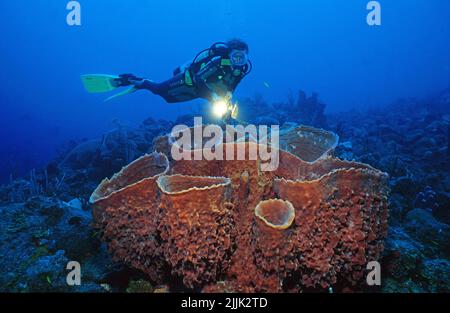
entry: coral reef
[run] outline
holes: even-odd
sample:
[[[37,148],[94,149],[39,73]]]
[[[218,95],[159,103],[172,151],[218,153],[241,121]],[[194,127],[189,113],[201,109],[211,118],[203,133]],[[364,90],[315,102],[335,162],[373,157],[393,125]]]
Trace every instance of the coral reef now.
[[[267,103],[260,94],[258,94],[251,98],[247,98],[241,103],[240,112],[245,121],[257,125],[281,125],[287,122],[292,122],[300,124],[323,128],[327,126],[327,119],[325,113],[326,104],[321,102],[317,93],[313,93],[309,98],[304,91],[300,90],[297,98],[291,92],[288,96],[287,102],[283,102],[272,104]]]
[[[304,210],[301,196],[289,190],[315,188],[314,192],[325,193],[320,203],[337,205],[326,188],[319,188],[320,181],[330,180],[331,185],[340,182],[339,188],[344,191],[347,184],[344,173],[363,175],[366,170],[374,171],[367,166],[349,171],[348,167],[361,162],[388,172],[391,191],[389,198],[389,227],[381,259],[382,273],[382,287],[365,287],[367,292],[450,292],[450,276],[448,240],[450,219],[450,151],[449,147],[450,113],[450,88],[429,98],[421,100],[405,99],[375,110],[327,113],[327,127],[339,135],[341,143],[335,147],[332,133],[322,133],[325,145],[311,156],[311,162],[307,162],[308,154],[287,145],[283,147],[282,159],[276,177],[260,172],[257,162],[233,162],[220,166],[211,162],[171,162],[170,169],[163,175],[165,166],[141,174],[158,173],[153,185],[157,193],[158,217],[168,209],[172,197],[178,205],[180,199],[193,191],[177,196],[164,193],[155,183],[159,177],[175,175],[228,178],[231,200],[221,207],[226,216],[231,211],[229,236],[231,244],[225,263],[213,264],[205,262],[195,254],[183,255],[173,251],[166,251],[172,260],[181,260],[172,267],[166,260],[163,249],[170,247],[175,230],[179,227],[185,235],[188,229],[198,236],[204,236],[202,229],[167,223],[181,210],[171,210],[165,220],[166,230],[147,222],[139,235],[156,229],[154,246],[158,243],[159,249],[145,251],[145,243],[138,256],[153,262],[135,262],[146,270],[153,268],[162,284],[153,280],[141,270],[130,269],[131,262],[114,262],[101,239],[104,233],[92,229],[92,214],[88,199],[104,177],[110,177],[129,162],[155,150],[170,156],[170,140],[165,136],[175,123],[148,118],[138,127],[125,127],[116,121],[114,130],[95,140],[73,140],[60,150],[60,155],[46,166],[32,170],[36,162],[16,164],[28,168],[22,177],[10,174],[10,180],[0,187],[0,254],[0,292],[7,292],[161,292],[186,291],[180,272],[189,271],[187,282],[206,292],[231,292],[241,290],[274,290],[282,282],[282,291],[320,291],[324,282],[337,280],[332,291],[349,291],[340,287],[351,284],[345,279],[349,270],[359,276],[358,262],[338,273],[331,272],[318,279],[319,269],[328,267],[323,257],[311,264],[311,255],[326,256],[332,244],[318,239],[330,229],[314,226],[332,218],[331,223],[341,235],[355,220],[358,228],[362,217],[351,211],[348,216],[327,216],[328,211],[321,207],[315,213]],[[280,124],[280,136],[292,134],[293,129],[302,128],[297,103],[270,104],[261,97],[241,102],[243,120],[258,124]],[[290,202],[294,207],[295,218],[287,229],[272,229],[256,215],[264,216],[276,225],[290,215],[276,214],[286,212],[278,208],[281,201]],[[65,284],[65,265],[68,260],[77,260],[82,266],[82,285],[70,287]],[[284,239],[295,238],[317,239],[301,255],[283,250]],[[123,179],[120,185],[111,185],[111,193],[91,199],[119,199],[119,194],[140,186],[140,175],[135,185]],[[201,271],[217,271],[213,282],[198,282],[199,271],[190,271],[190,262],[197,262]],[[318,283],[316,288],[303,287],[308,281],[301,273],[311,274]],[[254,212],[259,203],[268,210],[272,202],[274,214]],[[151,214],[130,211],[132,221],[138,215],[143,223]],[[128,219],[124,203],[122,211],[109,221]],[[175,122],[191,125],[194,118],[190,115],[181,117]],[[210,260],[220,260],[224,250],[215,251]],[[342,247],[338,243],[336,257],[342,259]],[[126,238],[128,225],[124,223],[120,230]],[[136,251],[135,246],[124,246],[123,251]],[[329,156],[334,147],[333,155],[347,161],[339,161]],[[299,225],[314,232],[302,233]],[[367,252],[376,253],[376,246],[370,246]],[[282,271],[271,272],[271,263]],[[189,184],[176,189],[190,189],[193,185]],[[317,200],[309,204],[315,210]],[[126,242],[114,242],[119,248]],[[160,236],[163,231],[167,236],[164,241]],[[347,218],[349,225],[339,223]],[[355,243],[349,240],[347,246],[352,247]],[[257,289],[252,280],[260,283]],[[261,276],[268,282],[261,284]],[[334,255],[329,264],[335,264]],[[164,264],[160,269],[154,264]],[[226,191],[223,199],[229,199]],[[163,208],[162,197],[166,198]],[[366,186],[358,186],[362,191]]]
[[[133,281],[135,280],[131,281],[127,289],[126,288],[126,292],[131,293],[152,293],[154,290],[153,286],[147,281],[143,280],[141,280]]]
[[[383,270],[383,291],[390,292],[396,291],[405,292],[449,292],[450,283],[429,274],[441,272],[443,277],[449,277],[450,270],[441,265],[448,263],[449,255],[448,241],[449,236],[448,227],[450,223],[450,199],[449,195],[450,181],[448,173],[450,169],[450,159],[448,154],[450,114],[450,88],[431,97],[419,100],[411,99],[403,99],[384,107],[379,107],[368,112],[348,112],[337,114],[328,119],[331,128],[338,129],[342,142],[348,142],[345,147],[341,144],[335,149],[338,157],[368,163],[389,173],[391,190],[390,203],[390,226],[387,243],[382,261],[387,269],[392,267],[396,270]]]
[[[335,285],[356,286],[361,281],[368,261],[380,259],[387,228],[387,175],[363,164],[343,161],[327,156],[336,144],[337,138],[328,132],[309,128],[294,128],[282,136],[287,146],[301,143],[305,148],[313,147],[314,154],[304,153],[305,162],[298,156],[279,149],[280,164],[277,170],[270,172],[261,171],[261,159],[250,159],[250,150],[261,148],[254,142],[225,143],[215,149],[233,148],[235,161],[171,160],[170,170],[165,167],[149,172],[148,168],[154,168],[155,155],[168,161],[161,153],[143,157],[132,163],[111,179],[101,183],[91,198],[95,220],[116,259],[142,270],[159,283],[163,282],[164,269],[181,278],[186,287],[213,291],[215,283],[224,283],[233,291],[260,292],[300,291],[306,288],[327,288]],[[246,158],[239,161],[236,157],[240,149],[245,149]],[[195,154],[196,150],[185,149],[185,153]],[[291,149],[295,152],[302,149]]]
[[[298,94],[297,101],[293,95],[289,95],[288,100],[287,107],[294,108],[296,109],[292,112],[292,117],[301,124],[323,127],[326,125],[326,118],[324,113],[326,106],[325,104],[319,101],[317,93],[313,93],[310,97],[307,97],[306,93],[300,90]]]
[[[84,142],[72,149],[59,163],[59,168],[64,169],[84,169],[89,170],[88,175],[93,179],[101,179],[117,171],[122,167],[146,153],[150,150],[153,138],[167,130],[171,125],[170,123],[154,120],[150,118],[143,122],[139,128],[133,130],[123,125],[118,120],[114,121],[116,128],[104,135],[101,139],[97,139]]]
[[[25,292],[32,291],[36,292],[55,291],[101,292],[102,290],[96,282],[106,278],[109,271],[113,270],[110,259],[105,248],[101,248],[101,242],[95,238],[91,223],[91,212],[79,206],[80,202],[75,200],[68,203],[56,199],[41,196],[30,198],[27,202],[10,205],[0,205],[0,212],[2,219],[2,227],[0,227],[2,257],[0,263],[5,274],[0,276],[1,292]],[[76,260],[83,264],[83,285],[71,287],[66,284],[66,265],[69,260]]]

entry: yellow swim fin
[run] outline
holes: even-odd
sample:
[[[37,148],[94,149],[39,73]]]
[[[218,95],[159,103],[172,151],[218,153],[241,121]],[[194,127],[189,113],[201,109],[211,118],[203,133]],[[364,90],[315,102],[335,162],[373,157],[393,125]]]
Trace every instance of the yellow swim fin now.
[[[115,75],[97,74],[88,74],[86,75],[81,75],[82,82],[86,90],[90,93],[102,93],[111,91],[116,89],[120,87],[115,85],[115,79],[120,77]]]
[[[107,102],[116,98],[119,97],[136,92],[138,89],[134,87],[132,87],[130,88],[125,90],[121,92],[111,96],[108,98],[103,101],[106,102]]]

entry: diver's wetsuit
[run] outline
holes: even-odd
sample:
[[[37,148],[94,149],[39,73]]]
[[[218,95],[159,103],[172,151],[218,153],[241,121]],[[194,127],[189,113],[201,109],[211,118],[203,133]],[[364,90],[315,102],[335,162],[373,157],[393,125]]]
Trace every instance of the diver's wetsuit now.
[[[186,69],[177,68],[174,72],[174,76],[170,79],[161,83],[156,83],[146,79],[134,84],[137,89],[146,89],[157,95],[161,96],[169,103],[173,103],[187,101],[199,98],[210,100],[213,94],[220,96],[224,96],[229,92],[233,93],[236,87],[249,71],[251,67],[251,62],[241,66],[233,66],[229,58],[229,49],[225,44],[219,43],[214,45],[209,49],[202,51]]]

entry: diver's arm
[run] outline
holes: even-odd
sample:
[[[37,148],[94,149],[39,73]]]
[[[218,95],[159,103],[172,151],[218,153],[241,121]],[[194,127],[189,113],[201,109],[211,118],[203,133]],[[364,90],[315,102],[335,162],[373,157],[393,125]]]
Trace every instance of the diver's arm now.
[[[231,85],[229,86],[229,90],[232,94],[240,83],[243,79],[249,72],[249,63],[247,63],[247,64],[239,69],[240,71],[241,72],[237,75],[235,75],[235,79]]]
[[[238,78],[229,86],[228,91],[229,93],[233,94],[235,90],[241,81],[242,81],[243,77],[244,76],[242,76]]]

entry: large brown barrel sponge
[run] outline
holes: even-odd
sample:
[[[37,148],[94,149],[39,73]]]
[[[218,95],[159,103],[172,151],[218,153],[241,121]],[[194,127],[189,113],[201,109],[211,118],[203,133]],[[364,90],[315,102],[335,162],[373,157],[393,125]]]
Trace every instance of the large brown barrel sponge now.
[[[164,154],[154,153],[149,155],[145,155],[125,167],[111,178],[102,181],[90,198],[90,203],[93,208],[94,224],[103,231],[103,238],[108,244],[109,251],[113,254],[114,259],[125,263],[149,274],[154,281],[160,281],[160,270],[164,263],[159,257],[159,245],[155,238],[158,220],[158,207],[157,203],[158,191],[156,183],[157,178],[169,170],[169,162]]]
[[[248,159],[250,149],[261,148],[257,143],[243,141],[219,145],[216,149],[234,148],[233,158],[226,160],[170,160],[170,171],[166,156],[159,154],[132,163],[111,179],[103,181],[91,197],[96,225],[101,229],[115,258],[145,272],[154,280],[164,277],[163,283],[174,281],[173,276],[181,277],[185,286],[206,291],[267,292],[318,290],[360,290],[364,281],[365,267],[369,261],[379,260],[386,234],[388,213],[387,202],[388,189],[387,175],[365,164],[339,160],[330,155],[337,142],[337,136],[329,132],[302,126],[282,131],[280,138],[279,167],[274,171],[262,171],[263,159]],[[162,146],[155,141],[155,147],[169,153],[173,143],[165,135]],[[245,160],[236,159],[238,148],[246,148]],[[193,157],[200,150],[183,150]]]
[[[226,264],[231,252],[231,229],[233,224],[231,212],[232,207],[229,202],[230,192],[230,179],[223,177],[204,177],[180,175],[160,176],[157,182],[161,192],[160,213],[160,233],[163,251],[165,258],[171,267],[172,274],[181,276],[185,285],[192,288],[205,283],[216,280]]]

